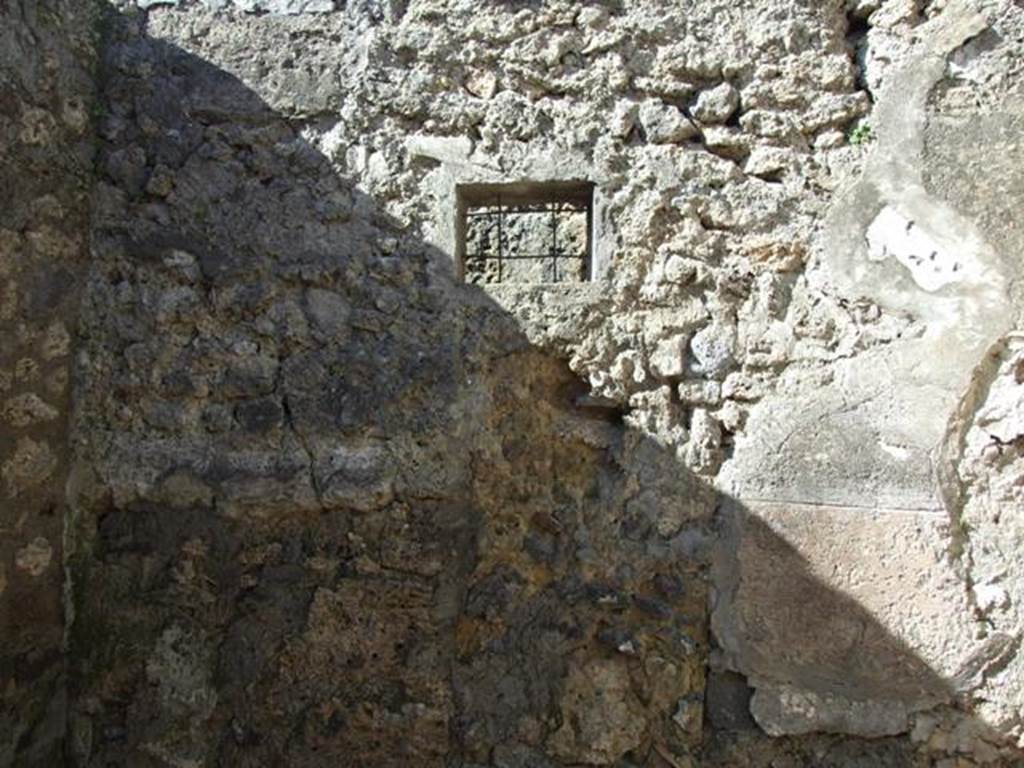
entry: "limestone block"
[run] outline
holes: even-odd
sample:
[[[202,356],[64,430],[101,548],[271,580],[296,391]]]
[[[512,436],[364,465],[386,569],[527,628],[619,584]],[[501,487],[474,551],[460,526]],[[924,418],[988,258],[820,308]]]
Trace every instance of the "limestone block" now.
[[[655,376],[662,379],[680,376],[684,370],[684,360],[690,336],[683,334],[678,334],[660,341],[649,356],[650,369]]]
[[[754,143],[751,137],[739,128],[731,126],[709,125],[702,130],[703,138],[705,146],[718,155],[735,160],[740,160],[748,156]]]
[[[733,114],[739,105],[739,95],[736,89],[729,83],[724,83],[712,89],[701,92],[692,110],[693,117],[703,123],[714,124],[725,123]]]
[[[644,711],[632,690],[628,667],[621,659],[595,659],[571,668],[561,705],[563,720],[562,727],[552,735],[549,745],[553,753],[560,759],[598,765],[611,765],[628,751],[641,744],[646,726]]]
[[[442,162],[460,163],[466,161],[473,149],[472,143],[468,137],[456,137],[421,135],[415,135],[406,139],[405,146],[410,155],[417,157],[426,157]]]
[[[908,729],[910,710],[906,702],[875,699],[867,701],[846,698],[842,696],[812,692],[784,685],[765,685],[757,689],[751,699],[750,708],[755,720],[769,735],[778,736],[824,731],[838,733],[852,733],[872,738],[902,733]]]
[[[0,410],[0,415],[14,427],[24,427],[35,423],[53,420],[60,414],[56,409],[47,403],[34,393],[26,393],[8,399]]]
[[[344,340],[348,334],[348,322],[351,311],[349,304],[340,294],[317,288],[311,288],[306,290],[305,297],[306,309],[312,323],[315,337],[322,341],[331,341],[338,343]]]
[[[655,144],[667,144],[679,142],[697,135],[698,129],[680,110],[657,99],[649,99],[641,104],[639,110],[639,118],[649,141]]]
[[[389,454],[383,447],[375,445],[339,446],[333,447],[319,464],[317,470],[327,503],[345,505],[361,511],[367,511],[384,506],[394,497],[394,471]]]
[[[233,0],[234,7],[246,12],[263,12],[282,15],[294,15],[306,13],[328,13],[334,11],[336,7],[334,0]],[[214,9],[224,8],[228,3],[224,0],[203,0],[207,5]],[[159,2],[168,0],[154,0]]]
[[[0,474],[3,478],[8,492],[12,497],[16,497],[31,487],[39,485],[51,476],[56,469],[58,460],[48,443],[34,440],[30,437],[26,436],[18,439],[13,456],[0,466]]]
[[[744,171],[748,174],[763,177],[771,177],[779,174],[793,165],[794,153],[790,148],[783,148],[760,146],[752,151],[744,166]]]
[[[723,374],[733,366],[734,362],[735,329],[713,325],[709,325],[694,335],[690,343],[690,349],[693,357],[690,367],[696,372],[711,376],[718,376]]]
[[[15,557],[15,564],[18,569],[27,573],[34,578],[40,575],[48,568],[53,557],[53,547],[45,537],[37,537],[16,552]]]

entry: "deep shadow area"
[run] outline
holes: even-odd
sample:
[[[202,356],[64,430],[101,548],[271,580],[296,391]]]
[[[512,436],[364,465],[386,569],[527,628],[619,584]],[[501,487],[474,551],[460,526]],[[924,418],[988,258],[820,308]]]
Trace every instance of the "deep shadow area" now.
[[[67,3],[50,0],[6,0],[0,4],[0,639],[0,766],[60,763],[66,719],[62,539],[66,511],[64,487],[70,464],[70,346],[83,276],[88,268],[88,211],[94,137],[88,118],[92,94],[91,3]]]
[[[79,457],[71,576],[75,607],[70,649],[69,765],[350,766],[354,768],[772,765],[781,750],[804,766],[917,765],[909,740],[830,737],[770,741],[744,720],[744,691],[728,701],[741,736],[705,718],[705,682],[713,651],[707,618],[717,495],[674,454],[607,408],[586,408],[581,385],[562,362],[531,346],[517,320],[479,289],[454,282],[448,258],[395,221],[303,137],[304,121],[275,113],[237,78],[185,50],[146,35],[145,15],[111,16],[102,74],[101,146],[93,226],[93,270],[86,291],[77,377]],[[820,607],[821,625],[792,628],[830,646],[795,683],[825,685],[853,699],[921,695],[953,703],[957,692],[853,600],[830,589],[808,570],[799,552],[737,503],[718,524],[742,527],[775,554],[764,588]],[[831,646],[837,619],[856,628],[851,643]],[[757,649],[757,627],[746,627],[743,642]]]

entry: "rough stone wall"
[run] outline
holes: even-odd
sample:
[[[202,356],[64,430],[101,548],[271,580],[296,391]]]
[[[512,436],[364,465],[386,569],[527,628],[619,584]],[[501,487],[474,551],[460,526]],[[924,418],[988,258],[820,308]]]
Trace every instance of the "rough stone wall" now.
[[[1014,87],[987,74],[1006,72],[1020,13],[993,3],[982,17],[965,6],[769,4],[471,6],[169,3],[143,14],[125,8],[105,49],[103,147],[93,213],[98,263],[88,290],[82,402],[76,606],[73,748],[80,763],[316,764],[344,756],[358,765],[674,764],[817,755],[900,764],[963,751],[993,762],[1020,701],[989,690],[1015,650],[1013,625],[983,637],[970,584],[940,455],[972,368],[1012,320],[998,248],[951,207],[951,184],[933,179],[963,161],[964,142],[936,134],[930,92],[950,103],[972,77],[992,104],[1007,104]],[[585,179],[597,184],[600,245],[594,284],[558,289],[505,285],[485,293],[450,280],[455,183]],[[763,740],[749,716],[772,737],[823,732],[875,737],[912,731],[920,753],[908,741]],[[737,725],[748,736],[699,757],[706,703],[713,735]],[[711,580],[714,638],[703,609]],[[715,512],[714,484],[728,493]]]
[[[72,753],[79,764],[169,764],[410,765],[558,760],[612,763],[626,754],[684,753],[700,740],[707,598],[698,558],[677,556],[700,545],[692,525],[707,522],[711,495],[667,448],[621,422],[621,404],[591,399],[566,364],[533,349],[515,320],[478,289],[452,285],[447,259],[321,150],[324,115],[288,99],[309,94],[285,89],[273,100],[185,45],[195,35],[246,32],[268,52],[286,35],[373,35],[366,13],[306,18],[219,16],[194,11],[114,16],[103,65],[103,116],[93,235],[97,261],[88,289],[81,365],[79,518],[73,567],[75,598]],[[429,168],[421,167],[405,180],[411,191]]]
[[[66,510],[64,487],[69,468],[70,354],[81,284],[87,267],[88,207],[93,137],[90,124],[93,87],[93,28],[89,4],[56,0],[0,2],[0,532],[0,765],[49,766],[59,762],[65,722],[65,686],[62,540]]]
[[[106,18],[91,229],[94,263],[84,286],[69,529],[71,703],[67,755],[72,765],[345,765],[386,766],[1011,765],[1021,738],[1018,382],[1020,138],[1024,10],[1008,1],[457,3],[308,0],[150,0],[115,4]],[[564,286],[462,286],[453,263],[457,183],[593,181],[597,228],[593,283]]]

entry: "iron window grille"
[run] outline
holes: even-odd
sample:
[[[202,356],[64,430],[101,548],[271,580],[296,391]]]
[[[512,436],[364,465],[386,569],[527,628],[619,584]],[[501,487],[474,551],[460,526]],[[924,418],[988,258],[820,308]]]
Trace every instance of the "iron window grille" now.
[[[593,212],[593,185],[585,182],[552,182],[493,185],[465,185],[458,188],[458,239],[461,270],[466,282],[476,284],[517,283],[579,283],[591,279]]]

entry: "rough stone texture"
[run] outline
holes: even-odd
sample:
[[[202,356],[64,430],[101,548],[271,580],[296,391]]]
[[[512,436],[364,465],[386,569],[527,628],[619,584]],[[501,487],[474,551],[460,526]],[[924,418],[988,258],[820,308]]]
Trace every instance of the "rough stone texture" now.
[[[62,606],[64,518],[67,512],[64,490],[69,465],[70,353],[81,284],[87,268],[88,203],[93,135],[90,124],[93,87],[93,15],[88,4],[60,0],[14,1],[0,4],[0,533],[0,765],[53,766],[61,759],[65,720],[64,610]]]
[[[700,541],[712,508],[712,492],[665,446],[621,419],[625,401],[588,402],[586,387],[555,357],[534,350],[513,318],[478,289],[452,284],[450,258],[396,222],[411,197],[427,167],[377,179],[395,189],[370,197],[379,153],[347,170],[317,142],[371,136],[372,115],[353,113],[351,126],[311,116],[282,88],[272,107],[247,84],[186,47],[189,40],[243,30],[268,51],[296,29],[343,34],[363,17],[297,21],[156,11],[115,17],[104,60],[104,114],[93,235],[96,262],[86,296],[76,504],[81,513],[73,565],[76,613],[72,642],[73,754],[77,764],[262,764],[441,765],[447,760],[486,763],[497,750],[608,764],[661,751],[683,755],[698,744],[707,635],[701,558],[677,556]]]
[[[88,280],[71,281],[82,300],[73,440],[61,436],[68,404],[30,386],[4,395],[4,482],[63,494],[68,446],[74,447],[65,534],[34,526],[10,546],[0,584],[69,575],[67,763],[85,766],[344,765],[467,768],[1013,765],[1022,743],[1020,512],[1020,324],[1021,80],[1024,10],[1008,0],[967,1],[503,3],[140,0],[112,4],[104,22]],[[455,260],[457,185],[573,180],[595,184],[592,282],[567,285],[463,285]],[[67,359],[71,326],[31,339],[42,360]],[[24,700],[61,689],[40,674]],[[42,106],[24,135],[35,138],[50,123]],[[11,734],[36,717],[28,706],[11,716]],[[42,751],[49,742],[32,731],[21,743]],[[15,362],[11,382],[37,368]]]
[[[994,221],[1019,183],[1020,143],[1000,138],[1019,113],[1020,101],[1014,87],[976,74],[990,64],[965,53],[966,41],[1020,39],[1021,14],[1007,5],[951,4],[920,27],[918,47],[905,42],[900,64],[886,74],[871,118],[874,129],[864,170],[835,200],[820,245],[820,259],[807,271],[809,281],[835,288],[906,320],[904,329],[882,347],[837,358],[809,402],[801,381],[807,375],[790,366],[773,393],[754,410],[722,480],[755,514],[734,514],[734,540],[761,553],[738,561],[740,577],[724,580],[715,611],[719,641],[732,652],[728,664],[752,675],[754,714],[765,729],[779,733],[821,729],[872,734],[905,731],[914,710],[928,708],[939,698],[959,701],[974,718],[961,725],[963,743],[986,739],[1019,741],[1022,697],[1011,683],[994,693],[989,678],[1011,679],[1020,635],[1012,620],[995,631],[977,606],[975,563],[965,552],[964,506],[972,496],[961,476],[965,453],[963,433],[991,375],[993,347],[1018,324],[1019,236],[1008,217]],[[818,601],[793,602],[794,594],[814,594],[798,582],[774,598],[765,594],[763,568],[784,567],[788,575],[809,567],[820,583],[854,600],[885,628],[890,646],[906,649],[920,662],[918,685],[902,685],[896,702],[887,701],[886,681],[901,679],[878,652],[870,653],[874,671],[832,661],[823,666],[843,680],[792,683],[814,673],[822,646],[791,653],[809,638],[792,636],[784,626],[823,626],[822,636],[843,637],[850,610],[829,618]],[[1015,568],[1009,547],[988,549],[983,569],[1008,574]],[[759,542],[765,524],[794,548],[782,558]],[[973,173],[1000,142],[990,177],[977,181]],[[918,573],[893,571],[886,553],[898,544],[899,566]],[[964,107],[962,79],[974,82],[971,107]],[[957,110],[970,132],[949,131]],[[858,632],[856,644],[872,643],[870,633]],[[736,555],[723,548],[722,568]],[[862,687],[848,703],[842,691]],[[845,556],[835,550],[860,540]],[[991,759],[991,750],[982,743],[976,751]],[[982,590],[998,604],[1002,592]],[[756,615],[766,622],[743,630]]]

